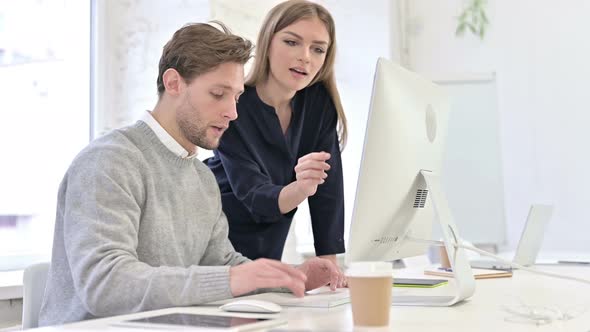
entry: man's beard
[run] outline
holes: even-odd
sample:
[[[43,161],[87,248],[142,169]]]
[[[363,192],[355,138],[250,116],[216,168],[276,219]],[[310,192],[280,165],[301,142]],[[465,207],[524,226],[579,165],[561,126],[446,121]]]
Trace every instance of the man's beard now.
[[[217,149],[220,140],[208,141],[207,136],[207,127],[201,119],[199,110],[190,102],[190,93],[187,92],[186,98],[185,100],[187,108],[181,109],[177,117],[177,124],[186,139],[193,144],[199,147],[210,150]]]
[[[220,142],[216,141],[212,142],[207,139],[207,127],[203,127],[198,120],[196,124],[189,121],[182,117],[177,120],[180,129],[182,133],[188,141],[197,146],[205,149],[212,150],[217,148]]]

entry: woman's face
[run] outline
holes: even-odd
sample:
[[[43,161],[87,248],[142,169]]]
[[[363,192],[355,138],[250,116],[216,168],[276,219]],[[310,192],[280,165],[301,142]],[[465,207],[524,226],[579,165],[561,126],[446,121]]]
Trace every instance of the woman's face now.
[[[269,79],[272,83],[280,85],[282,88],[291,91],[297,91],[307,87],[319,71],[324,63],[330,41],[328,32],[323,22],[317,18],[303,19],[292,24],[277,32],[273,37],[270,44],[269,53],[270,72]]]

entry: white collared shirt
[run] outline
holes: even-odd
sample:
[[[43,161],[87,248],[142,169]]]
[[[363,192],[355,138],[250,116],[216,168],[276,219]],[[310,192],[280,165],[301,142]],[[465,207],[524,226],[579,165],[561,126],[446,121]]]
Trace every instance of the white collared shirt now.
[[[150,111],[146,111],[140,120],[144,122],[151,128],[162,143],[173,153],[181,158],[191,159],[196,158],[197,154],[189,155],[188,151],[183,148],[158,122],[153,116]]]

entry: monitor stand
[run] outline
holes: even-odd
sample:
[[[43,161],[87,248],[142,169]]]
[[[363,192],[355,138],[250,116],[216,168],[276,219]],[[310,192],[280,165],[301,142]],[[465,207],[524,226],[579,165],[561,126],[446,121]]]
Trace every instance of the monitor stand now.
[[[450,212],[446,198],[441,187],[441,183],[439,175],[433,172],[421,169],[420,173],[426,183],[436,219],[440,225],[443,236],[444,242],[454,276],[456,286],[454,295],[444,296],[392,296],[393,305],[441,306],[450,306],[472,296],[475,290],[475,280],[464,249],[455,247],[454,244],[459,243],[460,239],[457,229]]]

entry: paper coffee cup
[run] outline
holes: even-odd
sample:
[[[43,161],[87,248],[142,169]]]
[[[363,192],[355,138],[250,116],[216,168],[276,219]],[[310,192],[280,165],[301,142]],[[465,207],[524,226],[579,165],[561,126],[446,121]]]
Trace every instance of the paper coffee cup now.
[[[350,264],[346,272],[349,290],[350,292],[354,326],[385,326],[389,325],[389,316],[391,305],[392,277],[393,271],[391,263],[383,262],[355,262]]]

